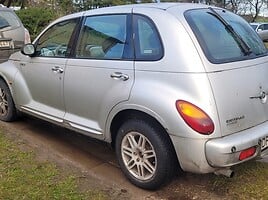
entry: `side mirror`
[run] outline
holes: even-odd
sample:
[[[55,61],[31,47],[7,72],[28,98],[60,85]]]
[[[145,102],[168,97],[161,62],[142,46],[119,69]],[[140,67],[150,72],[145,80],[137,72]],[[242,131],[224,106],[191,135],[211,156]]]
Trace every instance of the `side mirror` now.
[[[25,55],[32,56],[35,54],[35,48],[33,44],[27,44],[25,45],[24,45],[21,51],[21,53]]]
[[[257,32],[259,32],[264,31],[262,29],[258,29]]]

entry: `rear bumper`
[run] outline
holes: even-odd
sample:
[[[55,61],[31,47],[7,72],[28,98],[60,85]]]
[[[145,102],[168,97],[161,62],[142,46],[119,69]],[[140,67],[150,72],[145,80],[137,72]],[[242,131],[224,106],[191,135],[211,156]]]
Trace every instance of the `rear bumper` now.
[[[206,158],[208,162],[211,166],[216,168],[229,167],[246,161],[256,157],[263,157],[268,155],[268,148],[261,151],[261,144],[262,146],[261,138],[268,138],[268,122],[263,123],[257,126],[237,133],[220,138],[208,140],[205,145],[205,150]],[[242,151],[252,147],[256,147],[256,151],[254,155],[242,161],[239,160],[239,156]]]
[[[200,139],[186,138],[174,136],[171,136],[171,139],[175,148],[177,155],[181,168],[185,171],[197,173],[212,173],[224,168],[228,168],[232,166],[246,161],[255,158],[268,157],[268,148],[262,151],[261,152],[261,148],[260,139],[268,136],[268,122],[264,123],[252,128],[233,134],[224,137],[212,139]],[[251,148],[252,147],[256,147],[256,151],[254,155],[242,161],[239,160],[239,155],[241,151]]]

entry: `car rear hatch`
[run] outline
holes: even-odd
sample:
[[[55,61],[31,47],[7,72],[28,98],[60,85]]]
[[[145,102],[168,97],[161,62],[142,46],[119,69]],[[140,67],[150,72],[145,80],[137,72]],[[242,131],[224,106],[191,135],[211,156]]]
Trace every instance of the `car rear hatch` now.
[[[190,25],[195,37],[199,44],[199,50],[202,51],[201,56],[211,84],[218,112],[221,128],[222,136],[223,136],[253,127],[268,120],[268,63],[267,50],[259,37],[249,24],[236,15],[227,11],[220,9],[207,8],[205,9],[192,10],[185,13],[186,19]]]
[[[226,135],[246,129],[255,126],[268,120],[268,105],[267,101],[268,87],[268,62],[266,56],[265,58],[257,59],[251,62],[240,62],[232,63],[232,65],[236,65],[241,67],[231,69],[230,66],[226,67],[230,69],[215,72],[208,73],[208,75],[214,95],[216,103],[221,126],[222,134]]]
[[[20,50],[24,43],[25,35],[25,31],[23,26],[22,26],[20,21],[14,13],[10,10],[1,10],[0,15],[0,62],[2,62],[8,58],[13,52]]]

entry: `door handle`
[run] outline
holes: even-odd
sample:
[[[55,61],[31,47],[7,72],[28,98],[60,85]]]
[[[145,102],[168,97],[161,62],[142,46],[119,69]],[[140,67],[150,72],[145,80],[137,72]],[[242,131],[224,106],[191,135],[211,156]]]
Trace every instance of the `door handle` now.
[[[63,68],[59,67],[60,66],[56,66],[51,69],[54,73],[59,73],[60,74],[64,72]]]
[[[110,77],[117,80],[121,80],[125,81],[129,79],[129,76],[126,74],[124,74],[120,72],[115,72],[113,73],[112,73]]]

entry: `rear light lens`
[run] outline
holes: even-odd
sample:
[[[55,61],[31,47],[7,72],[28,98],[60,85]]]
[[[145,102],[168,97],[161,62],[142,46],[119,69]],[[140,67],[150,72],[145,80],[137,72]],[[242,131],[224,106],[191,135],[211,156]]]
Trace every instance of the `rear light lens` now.
[[[177,100],[176,103],[176,108],[180,115],[187,124],[194,130],[201,134],[208,135],[214,132],[214,124],[210,117],[201,109],[198,107],[186,101],[181,100]]]
[[[254,155],[256,151],[256,148],[255,147],[251,147],[251,148],[241,151],[241,152],[239,156],[239,160],[241,161],[246,159]]]
[[[24,43],[24,44],[28,44],[31,43],[31,40],[29,32],[25,27],[24,31],[25,29]]]

